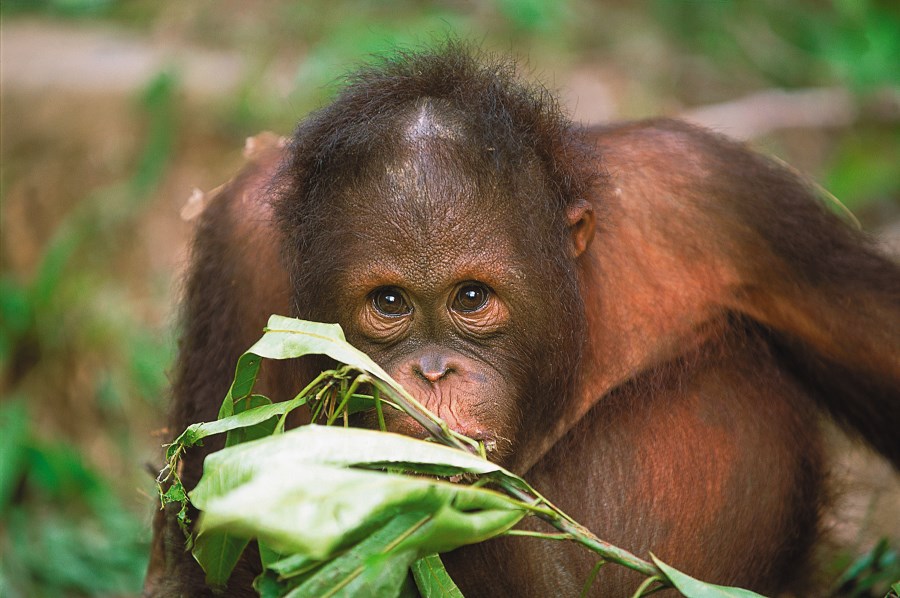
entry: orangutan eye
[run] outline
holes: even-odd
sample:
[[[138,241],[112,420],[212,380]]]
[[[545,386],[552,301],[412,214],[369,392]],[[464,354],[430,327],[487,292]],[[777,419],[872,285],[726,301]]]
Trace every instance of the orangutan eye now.
[[[401,291],[395,287],[384,287],[376,290],[372,293],[371,298],[372,304],[376,311],[385,316],[390,317],[399,317],[410,314],[412,310]]]
[[[464,283],[458,290],[451,306],[453,310],[460,312],[467,313],[479,311],[487,304],[490,294],[489,289],[483,285],[478,283]]]

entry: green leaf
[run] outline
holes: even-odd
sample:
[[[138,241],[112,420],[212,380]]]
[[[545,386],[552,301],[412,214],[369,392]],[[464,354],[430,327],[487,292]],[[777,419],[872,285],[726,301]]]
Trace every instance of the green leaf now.
[[[27,446],[29,426],[28,415],[23,400],[13,400],[0,407],[0,513],[4,513],[7,505],[22,477],[27,470],[26,463]]]
[[[447,426],[415,400],[408,392],[369,357],[348,343],[339,325],[306,321],[274,315],[270,317],[264,336],[240,359],[252,355],[274,359],[284,359],[300,357],[309,354],[324,354],[339,362],[375,377],[382,393],[392,393],[390,397],[400,408],[408,413],[435,436],[451,441],[459,447],[464,441],[474,448],[478,445],[472,440],[451,432]],[[522,479],[503,472],[507,482],[529,492],[534,492]]]
[[[835,593],[839,594],[841,589],[852,588],[861,595],[867,590],[884,583],[896,580],[900,575],[900,557],[896,550],[892,548],[888,538],[881,538],[877,544],[868,552],[856,559],[837,580],[834,584]]]
[[[342,555],[328,563],[287,595],[293,598],[317,598],[327,596],[377,596],[396,595],[412,562],[417,558],[417,551],[411,547],[399,548],[405,540],[419,532],[430,519],[430,515],[413,512],[405,512],[394,517],[381,527]]]
[[[244,537],[257,537],[281,552],[299,552],[317,559],[325,559],[369,533],[394,512],[413,510],[439,513],[440,530],[427,538],[427,548],[432,552],[450,550],[461,545],[482,541],[513,526],[527,512],[523,505],[492,491],[418,478],[308,464],[303,470],[294,472],[288,477],[282,469],[258,472],[242,481],[230,484],[222,479],[200,484],[191,494],[192,502],[203,511],[199,525],[201,530],[226,530]],[[240,472],[234,477],[231,471],[219,470],[218,475],[231,481],[240,479]],[[458,509],[454,500],[463,496]]]
[[[33,309],[30,303],[28,289],[9,276],[4,275],[0,277],[0,324],[0,333],[7,334],[15,338],[20,336],[27,331],[33,320]]]
[[[234,404],[249,396],[252,391],[258,376],[261,360],[259,356],[248,352],[242,355],[238,360],[236,368],[234,380],[220,408],[218,415],[218,419],[222,419],[235,414]]]
[[[355,367],[363,371],[370,372],[402,391],[402,387],[397,383],[379,366],[371,358],[348,343],[339,325],[306,321],[274,315],[269,319],[264,336],[249,349],[248,353],[271,359],[286,359],[299,357],[310,354],[324,354],[341,363]]]
[[[346,467],[386,465],[407,466],[416,471],[420,465],[438,466],[446,469],[448,476],[462,473],[485,474],[500,472],[516,478],[500,466],[478,456],[456,449],[398,434],[365,429],[306,425],[281,434],[245,443],[211,454],[205,461],[204,471],[213,471],[222,464],[232,467],[231,461],[240,461],[247,467],[276,467],[265,462],[270,461],[284,467],[296,467],[308,463],[326,464]],[[220,422],[213,422],[209,426],[202,424],[204,431]],[[277,402],[271,408],[282,404]],[[232,417],[239,418],[245,414]]]
[[[293,554],[282,559],[267,566],[272,571],[282,578],[289,578],[304,575],[322,564],[321,560],[314,559],[302,554]]]
[[[263,543],[259,543],[258,546],[262,567],[269,567],[274,564],[281,561],[285,558],[285,555],[272,549]]]
[[[417,586],[423,598],[464,598],[462,593],[452,579],[437,554],[432,554],[419,559],[413,563],[411,570]]]
[[[187,497],[184,488],[179,482],[169,487],[169,489],[163,494],[164,504],[171,503],[181,503],[186,500]]]
[[[244,427],[231,430],[227,433],[225,445],[226,447],[272,435],[275,429],[277,422],[277,416],[273,414],[269,419]],[[271,400],[264,396],[260,395],[250,395],[239,401],[235,402],[233,407],[236,415],[246,412],[255,408],[271,405]]]
[[[220,587],[225,585],[248,542],[247,538],[238,538],[226,533],[215,530],[201,530],[194,540],[194,545],[192,551],[193,556],[201,566],[206,574],[206,581],[209,585]]]
[[[243,428],[251,428],[264,423],[304,404],[307,400],[303,398],[255,407],[243,412],[211,422],[192,424],[170,445],[167,451],[167,460],[171,460],[173,453],[180,447],[188,448],[195,445],[206,437]]]
[[[271,572],[266,570],[254,579],[253,586],[260,598],[281,598],[285,592],[284,584],[280,583],[276,577]]]
[[[308,321],[276,315],[271,315],[263,336],[248,351],[245,355],[255,355],[270,359],[290,359],[312,354],[324,354],[339,362],[371,374],[383,381],[403,396],[409,396],[407,391],[367,355],[348,343],[339,325]]]
[[[379,527],[397,512],[416,511],[435,514],[435,522],[421,538],[421,549],[436,553],[483,540],[510,528],[527,513],[529,506],[490,490],[452,484],[435,480],[352,469],[347,467],[364,463],[401,462],[413,468],[411,461],[433,463],[447,461],[452,472],[481,472],[498,470],[498,466],[466,453],[403,436],[368,430],[305,426],[280,435],[230,447],[208,456],[204,465],[204,475],[189,497],[201,511],[200,530],[225,530],[244,537],[257,537],[282,553],[298,552],[316,559],[327,559]]]
[[[651,553],[652,560],[679,592],[688,598],[764,598],[755,592],[743,589],[723,586],[702,582],[666,564]]]
[[[289,359],[311,354],[325,354],[336,360],[378,377],[402,394],[407,392],[369,357],[348,343],[339,325],[306,321],[274,315],[269,320],[263,336],[246,352],[240,357],[236,366],[234,380],[219,410],[217,421],[194,424],[184,431],[174,442],[166,457],[170,460],[179,446],[191,447],[207,436],[227,432],[226,446],[264,436],[270,425],[274,431],[275,423],[269,424],[266,420],[306,403],[307,397],[299,397],[291,401],[279,403],[269,411],[257,412],[253,409],[271,402],[260,395],[252,395],[259,373],[262,358],[277,359]],[[354,395],[347,406],[349,414],[372,407],[371,398],[363,395]],[[253,421],[242,419],[234,420],[229,418],[246,411],[254,411]],[[235,430],[264,423],[250,432],[244,431],[239,434],[230,434]]]

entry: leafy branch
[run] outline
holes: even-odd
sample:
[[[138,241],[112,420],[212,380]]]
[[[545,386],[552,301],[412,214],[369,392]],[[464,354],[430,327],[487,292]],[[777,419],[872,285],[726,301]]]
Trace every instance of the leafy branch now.
[[[647,576],[633,596],[645,596],[663,587],[674,587],[687,596],[757,596],[751,592],[701,583],[653,558],[653,563],[604,541],[566,515],[520,477],[485,459],[482,445],[454,431],[422,405],[366,355],[348,344],[339,326],[272,316],[263,337],[238,360],[234,381],[220,409],[218,421],[192,424],[166,450],[166,465],[158,479],[161,502],[179,504],[178,520],[191,541],[192,553],[205,570],[209,584],[223,586],[250,539],[258,540],[264,571],[254,584],[262,596],[317,596],[400,593],[411,570],[419,591],[428,596],[461,596],[436,554],[505,534],[578,542],[601,557],[584,590],[607,562],[621,565]],[[253,392],[262,359],[288,359],[321,353],[345,365],[321,373],[291,400],[275,403]],[[427,430],[432,442],[378,431],[310,424],[285,433],[285,420],[293,410],[307,405],[313,420],[333,424],[355,412],[374,409],[384,430],[383,406],[404,411]],[[226,433],[226,448],[206,457],[202,479],[190,493],[185,491],[177,471],[184,452],[210,435]],[[539,517],[559,531],[556,535],[510,529],[528,515]],[[202,512],[195,533],[189,533],[188,502]],[[448,483],[461,476],[472,484]]]

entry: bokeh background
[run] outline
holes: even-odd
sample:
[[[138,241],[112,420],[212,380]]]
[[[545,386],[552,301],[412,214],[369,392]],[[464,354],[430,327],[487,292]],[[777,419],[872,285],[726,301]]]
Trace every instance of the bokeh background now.
[[[406,0],[389,1],[303,0],[293,2],[252,0],[2,0],[0,14],[0,397],[0,597],[138,595],[146,563],[155,490],[150,471],[161,466],[159,446],[175,432],[163,429],[168,371],[174,352],[176,302],[191,226],[179,213],[193,189],[210,190],[228,179],[242,163],[243,139],[265,129],[288,134],[299,118],[329,99],[342,75],[372,54],[458,36],[496,52],[517,56],[525,74],[555,90],[575,120],[590,122],[678,114],[748,141],[815,179],[856,214],[863,227],[900,252],[900,5],[894,0]],[[828,563],[836,576],[859,555],[897,561],[891,546],[872,553],[879,536],[897,542],[900,486],[890,468],[838,439],[839,470],[845,473],[841,514],[830,520],[843,547]]]

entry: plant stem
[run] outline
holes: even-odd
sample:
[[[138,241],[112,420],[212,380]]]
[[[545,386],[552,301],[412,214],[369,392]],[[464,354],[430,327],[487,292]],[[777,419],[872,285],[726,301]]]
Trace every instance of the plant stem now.
[[[321,373],[312,381],[303,388],[292,400],[297,402],[301,405],[300,400],[309,395],[312,390],[326,378],[334,376],[334,370],[329,370]],[[286,411],[278,420],[274,433],[276,434],[283,433],[288,413]]]
[[[353,381],[348,390],[342,390],[342,401],[328,419],[327,424],[329,426],[343,413],[346,417],[346,412],[345,408],[351,397],[361,383],[360,376]]]
[[[536,532],[528,530],[514,530],[509,530],[503,535],[512,536],[531,537],[543,539],[558,540],[570,540],[575,539],[570,534],[558,533],[550,533]]]
[[[418,423],[435,439],[449,446],[477,454],[477,443],[471,439],[467,439],[471,445],[460,440],[460,435],[451,431],[443,421],[405,393],[401,393],[388,384],[365,374],[365,381],[375,386],[402,410]]]
[[[601,558],[594,566],[591,571],[582,589],[580,596],[581,598],[585,598],[600,571],[601,568],[606,564],[605,560]]]
[[[661,573],[655,565],[638,557],[632,553],[602,540],[587,529],[571,520],[561,512],[551,515],[541,512],[536,512],[537,516],[565,534],[571,535],[573,540],[585,546],[598,554],[607,561],[619,564],[648,576],[659,576]],[[505,480],[496,480],[506,493],[524,502],[532,502],[539,500]]]
[[[380,430],[382,431],[386,431],[386,426],[385,422],[380,394],[380,390],[377,386],[373,388],[373,397],[375,402],[375,406]]]
[[[654,575],[646,579],[642,583],[637,589],[631,598],[641,598],[648,594],[645,594],[652,584],[663,581],[659,577]],[[656,589],[652,590],[656,592]]]
[[[510,496],[530,505],[546,504],[551,507],[552,513],[537,510],[536,515],[563,533],[571,536],[572,540],[578,542],[601,556],[605,561],[614,562],[647,576],[665,579],[655,565],[627,551],[602,540],[559,510],[542,497],[519,488],[506,478],[499,478],[494,481]],[[478,454],[476,442],[449,429],[443,421],[420,404],[406,392],[402,393],[385,382],[365,375],[366,380],[385,394],[401,409],[421,425],[433,438],[446,445]]]

